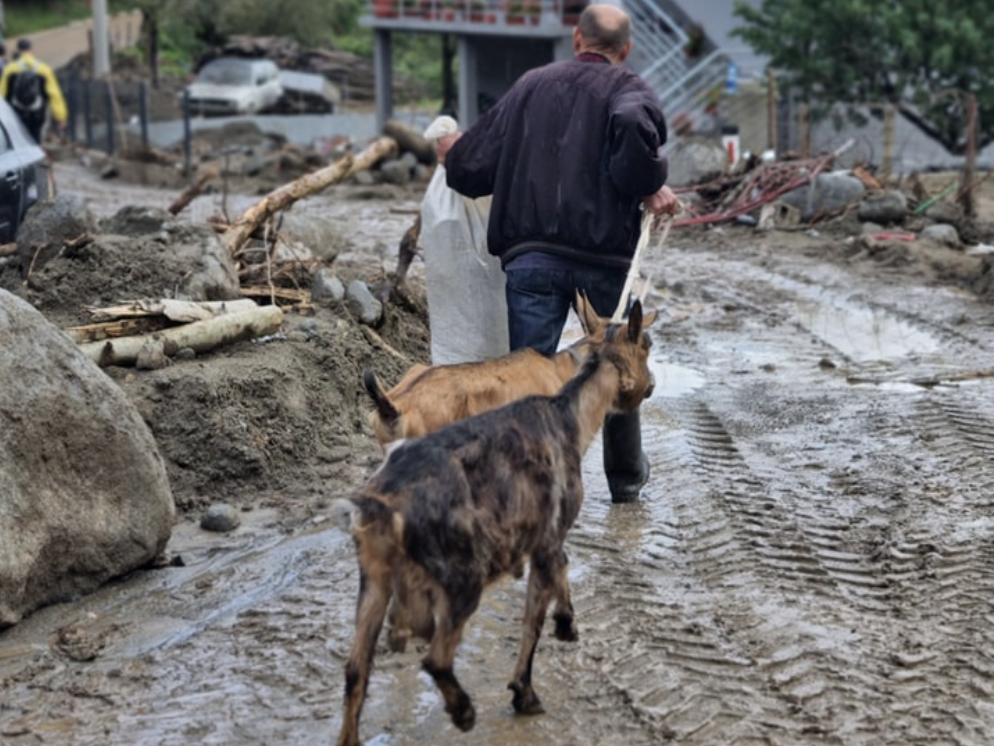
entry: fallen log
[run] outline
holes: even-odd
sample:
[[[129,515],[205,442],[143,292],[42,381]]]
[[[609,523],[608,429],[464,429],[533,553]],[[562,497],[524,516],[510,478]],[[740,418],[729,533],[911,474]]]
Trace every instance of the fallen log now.
[[[265,306],[246,311],[224,315],[171,328],[148,335],[128,336],[115,339],[81,344],[79,348],[84,354],[100,366],[134,366],[145,345],[161,344],[162,353],[171,358],[179,349],[190,348],[199,353],[209,351],[218,347],[274,333],[280,329],[283,321],[283,312],[278,306]]]
[[[273,301],[285,301],[291,304],[309,304],[311,300],[311,294],[309,290],[305,290],[266,285],[251,285],[240,287],[240,294],[247,298],[264,298]]]
[[[288,207],[296,201],[342,181],[359,171],[367,169],[397,150],[397,142],[391,138],[381,137],[372,142],[368,147],[356,155],[348,154],[331,165],[277,188],[244,212],[221,236],[222,241],[230,254],[235,254],[259,226],[275,213]]]
[[[117,306],[97,308],[87,307],[86,312],[96,321],[161,315],[174,322],[181,323],[203,320],[228,313],[247,311],[257,307],[254,302],[242,299],[223,301],[187,301],[167,298],[152,300],[134,300]]]
[[[217,171],[212,169],[200,176],[197,181],[187,187],[173,202],[168,208],[168,212],[173,215],[177,215],[195,198],[200,195],[207,184],[219,175]]]

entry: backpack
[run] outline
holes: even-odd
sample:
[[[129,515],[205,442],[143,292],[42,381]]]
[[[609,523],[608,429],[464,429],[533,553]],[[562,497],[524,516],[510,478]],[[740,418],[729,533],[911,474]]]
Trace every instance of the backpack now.
[[[24,64],[14,77],[11,101],[14,106],[21,110],[28,111],[39,109],[44,105],[43,90],[43,80],[36,68]]]

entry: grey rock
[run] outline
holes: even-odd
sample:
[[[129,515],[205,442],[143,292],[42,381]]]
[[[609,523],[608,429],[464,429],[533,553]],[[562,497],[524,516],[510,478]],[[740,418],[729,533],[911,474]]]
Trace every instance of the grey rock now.
[[[954,248],[961,246],[961,240],[958,231],[953,225],[942,223],[938,223],[925,227],[920,234],[920,238]]]
[[[384,162],[380,167],[380,173],[384,181],[389,184],[402,185],[408,184],[412,179],[412,172],[413,166],[409,163],[401,159],[395,159]]]
[[[236,509],[228,504],[217,503],[210,505],[203,515],[200,522],[201,528],[208,531],[224,533],[229,532],[239,527],[241,522],[240,517]]]
[[[79,351],[75,343],[29,304],[0,289],[0,413],[0,533],[0,629],[15,624],[36,608],[94,590],[107,581],[147,564],[165,549],[175,518],[175,508],[164,465],[153,436],[131,400],[109,377]]]
[[[167,210],[154,207],[131,205],[123,206],[114,216],[100,222],[100,227],[104,232],[118,235],[139,236],[158,233],[174,219]],[[159,240],[163,240],[160,235]]]
[[[896,190],[888,190],[877,194],[872,194],[864,196],[859,205],[858,212],[858,218],[862,221],[867,221],[887,225],[903,223],[908,211],[907,199],[903,192]]]
[[[311,290],[312,298],[316,303],[335,302],[343,300],[346,294],[346,288],[340,279],[333,272],[323,268],[314,273]]]
[[[286,212],[282,216],[279,228],[280,235],[291,249],[304,248],[327,263],[333,262],[346,246],[347,240],[339,222],[317,216],[298,214]]]
[[[58,194],[54,199],[37,203],[29,210],[18,232],[17,243],[17,252],[23,275],[30,270],[37,271],[59,253],[66,241],[78,238],[82,235],[95,233],[98,229],[98,221],[84,199],[76,194]]]
[[[677,187],[702,183],[723,175],[728,170],[728,154],[717,141],[691,139],[679,141],[668,156],[669,171],[667,181],[670,186]]]
[[[807,222],[816,217],[831,216],[860,201],[865,194],[866,188],[861,180],[847,172],[820,173],[812,183],[781,195],[781,201],[800,210],[802,221]]]
[[[374,297],[366,284],[359,280],[354,280],[348,286],[346,295],[350,311],[362,323],[368,326],[377,326],[382,319],[383,308],[381,302]]]

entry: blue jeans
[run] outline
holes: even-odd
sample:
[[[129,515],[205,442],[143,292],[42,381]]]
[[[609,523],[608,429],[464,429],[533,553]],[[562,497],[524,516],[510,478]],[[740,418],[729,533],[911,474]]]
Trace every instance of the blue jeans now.
[[[587,269],[573,270],[528,268],[506,270],[506,296],[510,350],[516,350],[525,347],[531,347],[546,355],[553,354],[557,349],[560,337],[577,290],[582,290],[598,315],[609,318],[614,312],[625,283],[627,271],[622,269]]]
[[[529,268],[507,270],[505,274],[510,350],[531,347],[548,356],[556,351],[567,316],[577,290],[583,290],[598,316],[611,317],[616,308],[627,277],[627,270],[601,269],[570,270]],[[641,446],[640,415],[636,412],[606,416],[603,431],[603,460],[612,502],[621,503],[635,500],[649,477],[650,466]]]

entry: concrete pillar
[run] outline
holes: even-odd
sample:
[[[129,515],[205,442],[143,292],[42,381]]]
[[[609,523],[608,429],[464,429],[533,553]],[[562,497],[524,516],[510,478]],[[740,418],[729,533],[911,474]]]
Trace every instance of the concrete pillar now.
[[[479,117],[478,99],[479,95],[479,88],[477,71],[478,51],[472,38],[467,35],[461,35],[458,40],[458,58],[459,62],[458,81],[458,120],[460,129],[465,130],[475,123]]]
[[[107,6],[106,0],[92,0],[93,30],[93,74],[95,79],[105,79],[110,72],[110,63]]]
[[[382,133],[385,123],[393,117],[393,90],[392,41],[390,31],[377,29],[374,33],[374,59],[376,123],[378,133]]]

